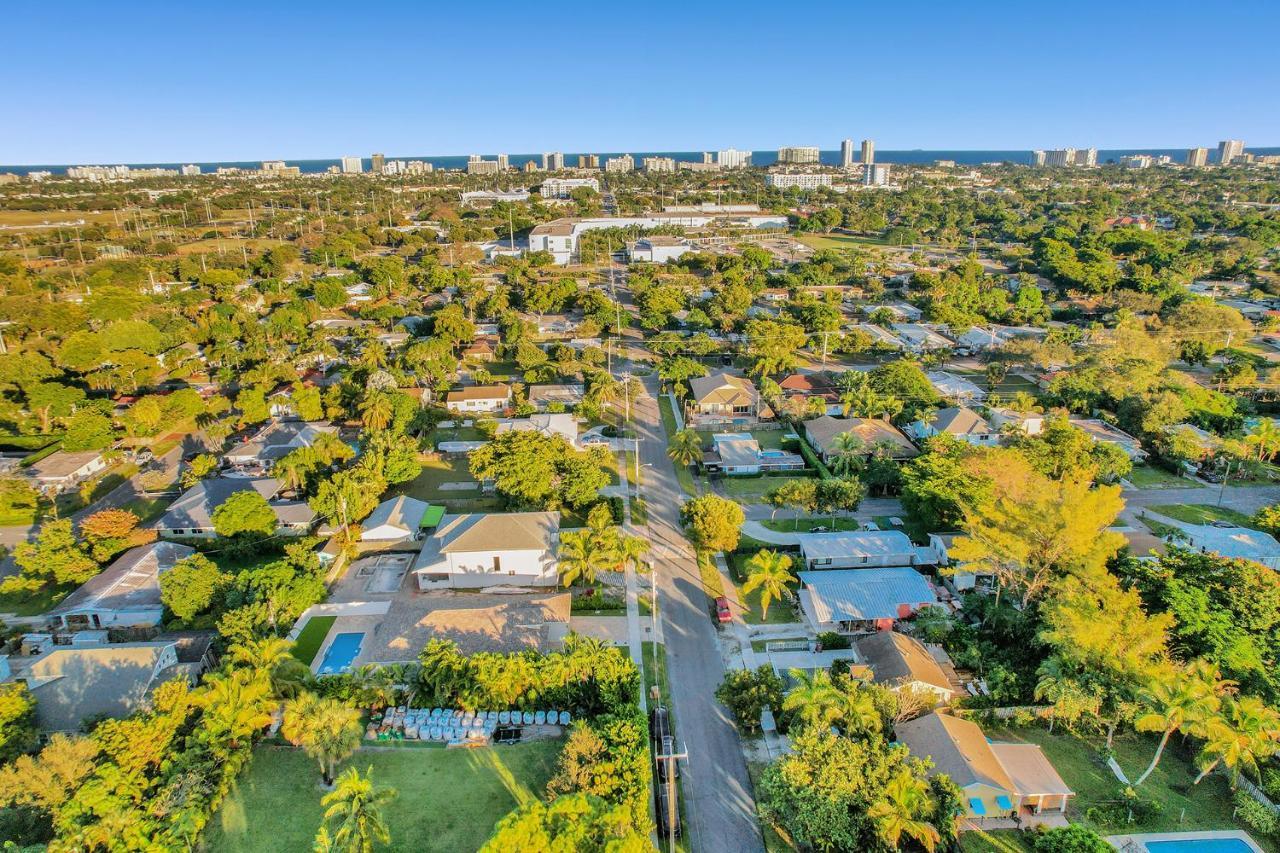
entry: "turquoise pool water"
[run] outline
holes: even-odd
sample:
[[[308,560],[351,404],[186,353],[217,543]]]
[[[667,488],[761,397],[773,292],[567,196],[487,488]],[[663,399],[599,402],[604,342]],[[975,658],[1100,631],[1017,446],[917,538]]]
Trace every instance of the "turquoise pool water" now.
[[[1245,842],[1237,838],[1222,838],[1218,839],[1195,839],[1160,841],[1149,841],[1143,842],[1150,853],[1252,853],[1252,848]]]
[[[324,675],[344,673],[350,669],[352,663],[359,653],[362,645],[363,633],[342,633],[335,636],[327,649],[317,674]]]

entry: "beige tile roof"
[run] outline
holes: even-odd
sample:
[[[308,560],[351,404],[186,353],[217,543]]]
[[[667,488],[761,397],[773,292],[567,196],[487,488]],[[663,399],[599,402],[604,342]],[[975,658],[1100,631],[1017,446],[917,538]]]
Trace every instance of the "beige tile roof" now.
[[[449,392],[446,399],[450,402],[473,400],[507,399],[510,394],[510,387],[504,384],[497,384],[493,385],[482,385],[470,386]]]
[[[950,715],[935,712],[919,718],[897,724],[895,728],[898,741],[905,744],[913,755],[923,758],[932,758],[935,772],[947,774],[960,788],[975,784],[986,785],[1016,794],[1014,783],[997,758],[980,727],[969,721]]]
[[[690,380],[690,387],[693,398],[699,405],[742,405],[755,404],[758,394],[752,382],[748,379],[721,372],[705,377],[696,377]]]
[[[850,431],[860,438],[868,452],[877,444],[888,444],[895,448],[893,455],[897,458],[915,457],[919,452],[912,442],[899,430],[885,419],[839,418],[825,415],[818,418],[804,422],[805,431],[816,448],[825,455],[835,451],[834,441],[837,436]]]
[[[952,689],[949,679],[927,649],[917,640],[895,631],[883,631],[858,641],[857,646],[859,654],[872,667],[875,683],[894,685],[906,682],[922,682],[946,690]]]

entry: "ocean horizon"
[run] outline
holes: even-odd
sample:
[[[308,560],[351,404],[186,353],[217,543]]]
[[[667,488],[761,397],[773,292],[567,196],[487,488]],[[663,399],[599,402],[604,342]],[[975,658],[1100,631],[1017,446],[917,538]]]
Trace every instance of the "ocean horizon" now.
[[[994,163],[1031,165],[1033,154],[1032,150],[876,150],[875,162],[894,165],[921,165],[945,159],[963,165]],[[36,170],[62,174],[72,166],[96,165],[100,166],[123,165],[138,169],[151,168],[178,169],[181,165],[194,164],[209,172],[221,167],[260,168],[261,160],[246,161],[198,161],[131,163],[122,164],[110,162],[58,164],[0,165],[0,171],[25,175]],[[1132,154],[1146,154],[1154,157],[1169,156],[1177,163],[1185,162],[1186,148],[1137,148],[1133,149],[1098,149],[1098,163],[1118,162],[1121,157]],[[670,157],[679,162],[701,162],[703,151],[659,151],[650,152],[580,152],[599,156],[602,166],[605,159],[629,153],[636,159],[637,168],[644,157]],[[418,160],[430,163],[438,170],[465,168],[469,155],[418,155],[388,154],[386,160]],[[340,165],[340,158],[323,159],[283,159],[288,166],[297,166],[303,174],[324,173],[329,167]],[[752,165],[762,167],[777,164],[777,150],[752,151]],[[542,154],[508,154],[509,163],[516,168],[531,160],[540,162]],[[820,164],[840,166],[839,150],[820,151]],[[1280,154],[1280,147],[1247,148],[1253,154]],[[579,152],[565,152],[566,166],[574,168]],[[361,161],[366,170],[370,169],[371,158],[365,157]],[[493,159],[498,155],[492,153],[480,155],[486,159]]]

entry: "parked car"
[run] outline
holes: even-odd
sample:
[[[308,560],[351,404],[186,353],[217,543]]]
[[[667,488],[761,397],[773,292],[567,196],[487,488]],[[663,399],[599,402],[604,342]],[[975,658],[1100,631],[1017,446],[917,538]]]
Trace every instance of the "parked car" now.
[[[715,604],[716,618],[719,623],[727,623],[732,621],[732,615],[730,605],[726,597],[721,596],[715,599]]]
[[[584,446],[604,445],[608,445],[612,442],[610,438],[599,433],[592,434],[583,436],[579,439],[579,443]]]

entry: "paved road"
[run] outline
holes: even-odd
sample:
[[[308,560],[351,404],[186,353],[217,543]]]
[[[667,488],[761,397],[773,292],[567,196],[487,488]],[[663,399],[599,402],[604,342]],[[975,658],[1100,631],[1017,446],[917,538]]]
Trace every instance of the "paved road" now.
[[[645,396],[634,408],[634,424],[641,439],[642,489],[649,510],[648,536],[657,577],[659,603],[678,739],[690,758],[680,769],[688,823],[685,836],[691,850],[699,852],[724,851],[751,853],[764,850],[755,814],[754,798],[738,735],[726,710],[715,699],[713,693],[726,672],[691,547],[679,524],[679,509],[684,497],[666,453],[666,443],[655,396]],[[650,395],[656,394],[656,379],[646,380]]]

